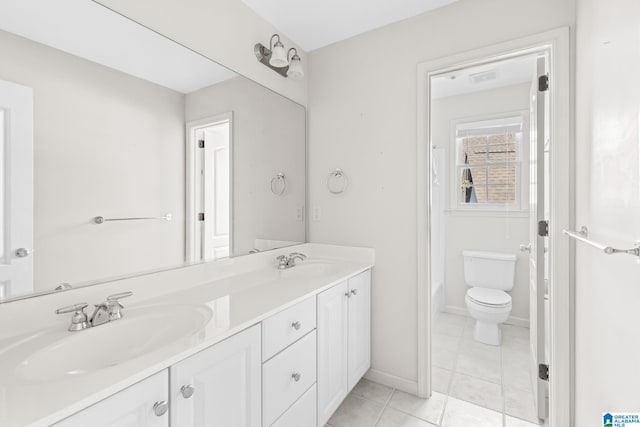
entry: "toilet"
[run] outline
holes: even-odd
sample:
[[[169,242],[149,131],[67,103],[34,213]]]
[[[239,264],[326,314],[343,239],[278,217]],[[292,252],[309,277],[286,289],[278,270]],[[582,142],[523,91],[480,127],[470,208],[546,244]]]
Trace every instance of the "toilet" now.
[[[515,267],[517,258],[514,254],[474,251],[463,251],[465,281],[469,288],[466,293],[465,300],[469,313],[476,321],[474,332],[474,339],[482,343],[499,346],[501,342],[501,335],[500,324],[506,321],[510,314],[512,307],[512,298],[506,291],[513,289],[515,281]]]

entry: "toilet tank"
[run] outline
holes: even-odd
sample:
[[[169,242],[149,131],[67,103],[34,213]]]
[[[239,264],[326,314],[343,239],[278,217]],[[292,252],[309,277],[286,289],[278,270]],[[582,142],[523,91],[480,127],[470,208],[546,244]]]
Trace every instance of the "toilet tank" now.
[[[463,251],[465,281],[468,286],[473,287],[479,287],[495,289],[506,291],[513,289],[515,280],[515,267],[517,259],[516,254],[474,251]]]

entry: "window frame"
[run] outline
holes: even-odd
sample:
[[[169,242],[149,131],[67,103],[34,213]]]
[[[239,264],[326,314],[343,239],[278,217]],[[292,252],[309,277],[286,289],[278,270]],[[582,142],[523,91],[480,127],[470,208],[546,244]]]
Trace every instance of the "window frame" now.
[[[497,114],[476,116],[458,119],[451,122],[450,165],[450,206],[452,211],[467,212],[528,212],[529,208],[528,204],[529,170],[529,112],[525,110],[518,110]],[[483,122],[487,124],[501,125],[505,126],[518,123],[522,127],[516,142],[516,161],[510,162],[497,162],[493,164],[488,162],[479,166],[486,167],[504,165],[515,165],[516,170],[515,195],[515,200],[514,204],[478,203],[462,203],[460,195],[460,189],[461,173],[465,166],[457,163],[460,156],[458,140],[458,128],[466,126],[473,130],[473,125],[479,125]],[[487,184],[487,189],[491,186]]]

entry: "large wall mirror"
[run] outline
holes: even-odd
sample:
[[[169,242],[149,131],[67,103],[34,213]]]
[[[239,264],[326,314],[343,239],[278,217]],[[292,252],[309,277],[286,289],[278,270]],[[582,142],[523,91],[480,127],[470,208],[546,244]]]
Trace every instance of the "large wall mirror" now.
[[[272,249],[305,242],[306,136],[304,107],[90,0],[2,0],[0,10],[0,301],[95,283],[126,276]]]

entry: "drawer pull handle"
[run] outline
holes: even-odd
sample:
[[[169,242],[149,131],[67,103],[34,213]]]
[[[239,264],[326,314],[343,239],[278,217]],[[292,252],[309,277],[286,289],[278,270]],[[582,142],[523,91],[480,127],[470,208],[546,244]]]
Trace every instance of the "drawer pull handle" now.
[[[158,401],[153,405],[153,409],[156,416],[162,416],[167,413],[168,409],[168,403],[165,401]]]
[[[293,329],[298,330],[301,328],[301,323],[298,321],[294,322],[293,322],[291,326],[292,326]]]
[[[188,399],[188,398],[192,397],[195,391],[195,388],[190,384],[186,385],[183,385],[180,390],[181,393],[183,397]]]
[[[297,382],[300,381],[301,377],[301,374],[299,373],[294,373],[290,376]]]
[[[357,296],[357,289],[352,289],[350,293],[355,296],[356,294]]]

